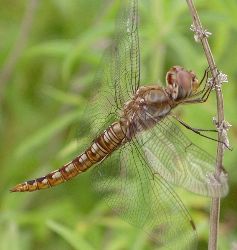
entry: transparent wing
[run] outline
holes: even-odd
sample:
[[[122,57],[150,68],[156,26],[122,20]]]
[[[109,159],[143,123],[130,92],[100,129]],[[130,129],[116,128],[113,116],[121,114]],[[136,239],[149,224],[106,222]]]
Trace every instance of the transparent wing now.
[[[139,47],[138,24],[138,5],[137,0],[126,0],[121,2],[121,10],[117,20],[116,27],[115,42],[111,49],[113,55],[113,59],[116,63],[115,82],[115,91],[116,89],[115,97],[122,101],[122,105],[134,94],[139,87],[140,81],[140,51]]]
[[[137,0],[132,0],[128,1],[124,0],[121,4],[119,13],[115,27],[115,34],[114,39],[110,47],[105,52],[100,68],[95,77],[96,94],[92,101],[88,106],[85,113],[85,124],[87,124],[86,129],[80,130],[79,137],[82,137],[82,130],[85,135],[92,131],[92,136],[95,136],[108,127],[111,123],[119,118],[119,112],[126,101],[128,101],[138,88],[140,83],[140,57],[138,33],[138,17]]]
[[[153,172],[158,174],[164,178],[168,182],[181,186],[190,191],[203,195],[214,197],[218,197],[225,196],[228,191],[227,175],[224,171],[222,172],[219,180],[214,176],[215,168],[215,159],[206,152],[191,142],[173,122],[169,116],[159,122],[156,126],[140,134],[138,138],[139,143],[142,147],[144,152]]]
[[[104,195],[104,198],[110,207],[124,219],[128,222],[136,227],[141,229],[148,234],[155,249],[157,248],[162,249],[196,249],[196,233],[194,225],[190,216],[177,195],[160,175],[153,175],[142,151],[137,143],[133,142],[124,146],[115,152],[104,162],[96,167],[93,171],[93,182],[97,192]]]

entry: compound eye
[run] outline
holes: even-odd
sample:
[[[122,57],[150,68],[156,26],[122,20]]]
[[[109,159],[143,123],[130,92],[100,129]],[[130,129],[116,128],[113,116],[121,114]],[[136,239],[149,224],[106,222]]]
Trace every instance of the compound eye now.
[[[176,80],[177,80],[176,76],[177,75],[169,72],[168,72],[166,76],[166,81],[167,85],[172,85],[173,87],[175,83],[176,85]]]

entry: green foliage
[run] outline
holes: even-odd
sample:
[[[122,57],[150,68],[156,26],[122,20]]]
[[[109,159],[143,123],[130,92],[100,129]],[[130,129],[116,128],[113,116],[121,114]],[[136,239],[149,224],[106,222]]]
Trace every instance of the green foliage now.
[[[60,166],[77,154],[76,137],[77,129],[85,127],[83,112],[85,106],[90,104],[91,96],[98,88],[93,81],[94,76],[104,49],[108,44],[114,29],[113,25],[118,9],[118,1],[72,0],[39,1],[33,18],[31,30],[6,81],[0,81],[0,232],[0,249],[6,250],[37,249],[77,249],[90,250],[105,249],[109,250],[130,249],[152,249],[146,234],[132,227],[113,215],[107,206],[100,200],[90,188],[91,184],[87,173],[74,180],[54,189],[28,194],[11,194],[8,190],[15,184],[44,174]],[[185,1],[177,0],[139,0],[141,49],[142,59],[142,75],[144,83],[155,82],[165,83],[165,72],[173,65],[182,65],[196,72],[200,79],[207,65],[200,44],[195,43],[190,29],[191,19]],[[223,86],[226,119],[233,125],[229,134],[231,144],[235,147],[237,140],[237,117],[236,110],[237,90],[235,82],[237,76],[236,65],[237,45],[237,0],[201,0],[196,2],[203,24],[213,34],[209,39],[218,67],[229,76],[229,83]],[[225,154],[225,168],[229,172],[230,194],[222,201],[219,244],[221,249],[230,249],[236,240],[237,230],[237,209],[236,204],[237,187],[236,154],[235,150]],[[0,73],[4,70],[9,56],[17,42],[24,13],[29,1],[0,1],[0,41]],[[178,190],[185,204],[191,212],[198,229],[201,249],[207,249],[209,199]],[[215,93],[204,105],[185,106],[177,110],[181,118],[194,127],[213,128],[212,117],[216,115]],[[214,155],[216,148],[216,144],[185,131],[192,140]]]

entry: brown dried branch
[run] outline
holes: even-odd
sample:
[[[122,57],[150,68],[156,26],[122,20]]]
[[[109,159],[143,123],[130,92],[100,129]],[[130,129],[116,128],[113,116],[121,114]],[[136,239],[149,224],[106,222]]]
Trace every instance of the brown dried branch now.
[[[224,148],[223,143],[219,143],[222,141],[229,145],[227,135],[227,131],[230,125],[224,120],[224,110],[223,97],[221,88],[221,84],[227,81],[226,75],[218,72],[208,41],[208,36],[212,34],[203,28],[199,17],[196,9],[192,0],[186,0],[192,16],[193,22],[192,29],[195,33],[195,40],[201,42],[212,76],[212,80],[215,87],[216,96],[217,104],[217,118],[215,121],[218,131],[218,141],[219,141],[217,149],[215,174],[217,179],[218,179],[223,169],[222,165],[224,152]],[[212,198],[212,201],[210,213],[210,225],[208,249],[211,250],[217,250],[218,228],[219,223],[220,203],[220,198]]]
[[[33,19],[34,18],[38,0],[28,0],[24,16],[19,31],[19,35],[15,42],[15,45],[11,51],[7,59],[0,72],[0,102],[4,91],[4,89],[15,68],[15,67],[20,56],[27,43],[27,42],[32,25]]]

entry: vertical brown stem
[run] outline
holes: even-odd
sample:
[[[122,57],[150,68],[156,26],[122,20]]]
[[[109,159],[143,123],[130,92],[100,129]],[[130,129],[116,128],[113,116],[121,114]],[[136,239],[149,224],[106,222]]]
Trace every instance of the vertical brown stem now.
[[[209,45],[207,37],[204,35],[200,37],[200,38],[207,60],[211,70],[212,77],[215,82],[215,87],[217,103],[217,128],[224,122],[224,112],[223,97],[221,89],[218,85],[218,77],[216,77],[218,73],[214,59]],[[212,198],[211,208],[210,213],[210,224],[208,250],[217,250],[218,227],[219,223],[220,205],[220,198]],[[186,0],[192,16],[193,22],[194,27],[198,30],[203,31],[203,28],[199,17],[196,9],[192,0]],[[219,142],[217,149],[216,164],[216,168],[215,173],[217,178],[219,177],[222,170],[223,154],[223,145]],[[218,130],[218,140],[222,141],[223,136],[222,135],[222,130]]]

